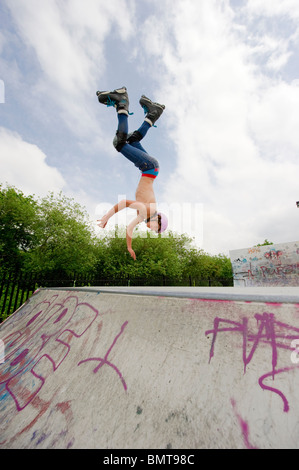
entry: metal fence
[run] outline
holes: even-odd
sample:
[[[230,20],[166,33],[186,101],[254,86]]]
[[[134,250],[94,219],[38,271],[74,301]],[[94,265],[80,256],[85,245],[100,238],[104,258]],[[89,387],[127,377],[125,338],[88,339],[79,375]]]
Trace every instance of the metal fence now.
[[[45,287],[75,287],[98,286],[194,286],[233,286],[233,278],[221,279],[198,279],[190,276],[184,279],[177,279],[161,276],[154,278],[136,278],[127,276],[122,278],[104,279],[100,279],[96,276],[88,275],[73,275],[69,277],[59,275],[47,277],[35,274],[27,275],[17,273],[4,275],[0,276],[0,323],[19,308],[38,288]]]
[[[36,285],[37,281],[33,276],[26,276],[9,274],[7,275],[3,275],[0,280],[0,323],[8,316],[16,310],[28,299],[36,289]]]

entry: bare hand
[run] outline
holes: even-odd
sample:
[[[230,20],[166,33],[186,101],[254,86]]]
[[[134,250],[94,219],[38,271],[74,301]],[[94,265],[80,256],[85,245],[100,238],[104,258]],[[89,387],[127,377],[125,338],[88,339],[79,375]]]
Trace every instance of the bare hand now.
[[[97,225],[101,228],[105,228],[106,225],[109,219],[110,218],[106,216],[108,215],[104,215],[102,218],[102,219],[97,220]]]
[[[135,261],[136,259],[136,255],[133,249],[128,249],[129,252],[131,256]]]

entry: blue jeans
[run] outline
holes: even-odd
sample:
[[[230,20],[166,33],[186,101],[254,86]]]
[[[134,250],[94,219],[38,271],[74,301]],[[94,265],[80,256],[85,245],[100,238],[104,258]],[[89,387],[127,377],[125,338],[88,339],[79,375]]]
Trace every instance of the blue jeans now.
[[[123,146],[120,152],[138,168],[142,173],[146,172],[150,175],[151,174],[157,176],[159,169],[159,164],[158,160],[148,154],[142,146],[138,140],[129,144],[127,143]],[[128,133],[128,116],[124,114],[118,114],[118,131],[125,133]],[[143,139],[151,126],[145,120],[138,131],[141,135]]]

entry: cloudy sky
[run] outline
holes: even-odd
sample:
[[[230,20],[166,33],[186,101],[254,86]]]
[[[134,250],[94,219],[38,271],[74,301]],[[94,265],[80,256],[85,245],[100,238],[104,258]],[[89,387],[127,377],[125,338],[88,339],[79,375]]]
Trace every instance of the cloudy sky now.
[[[299,197],[299,0],[110,0],[0,0],[0,182],[16,186],[26,194],[45,195],[50,191],[61,191],[85,206],[95,222],[102,211],[123,196],[133,199],[140,172],[112,147],[112,141],[116,128],[116,111],[99,104],[95,92],[127,86],[130,98],[130,131],[139,128],[144,116],[138,100],[143,93],[166,106],[165,112],[143,142],[148,152],[160,161],[160,174],[154,184],[158,204],[169,217],[171,229],[195,237],[197,245],[213,255],[262,243],[265,238],[275,243],[299,240],[299,211],[295,204]]]

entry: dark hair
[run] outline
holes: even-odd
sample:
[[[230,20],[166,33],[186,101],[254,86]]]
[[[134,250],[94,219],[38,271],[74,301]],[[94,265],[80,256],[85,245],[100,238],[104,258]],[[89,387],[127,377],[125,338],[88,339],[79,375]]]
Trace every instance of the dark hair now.
[[[158,214],[158,233],[162,232],[161,231],[161,216],[162,215]]]
[[[144,220],[146,224],[147,223],[150,222],[151,219],[157,216],[158,218],[158,229],[157,233],[160,233],[161,231],[161,214],[160,214],[156,212],[153,215]]]

